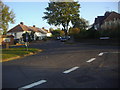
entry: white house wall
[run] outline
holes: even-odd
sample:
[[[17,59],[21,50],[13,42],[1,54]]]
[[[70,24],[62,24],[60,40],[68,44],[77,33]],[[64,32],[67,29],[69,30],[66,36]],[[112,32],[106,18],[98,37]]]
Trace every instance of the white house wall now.
[[[14,37],[14,39],[20,39],[22,36],[23,32],[14,32],[12,33],[7,33],[7,35],[13,35]]]
[[[10,33],[6,33],[9,35],[13,35],[14,37],[14,39],[18,39],[22,38],[22,34],[26,32],[25,31],[23,32],[18,32]],[[35,41],[38,36],[39,38],[39,40],[41,40],[46,37],[47,37],[47,34],[44,34],[40,32],[35,32],[34,37],[34,39]],[[30,33],[30,32],[31,31],[27,32]]]
[[[35,32],[34,36],[35,40],[38,36],[39,38],[39,40],[41,40],[47,36],[47,35],[40,32]]]
[[[22,38],[22,36],[23,32],[19,32],[17,33],[16,34],[16,38],[18,39]]]
[[[47,33],[47,37],[51,37],[52,35],[52,33]]]

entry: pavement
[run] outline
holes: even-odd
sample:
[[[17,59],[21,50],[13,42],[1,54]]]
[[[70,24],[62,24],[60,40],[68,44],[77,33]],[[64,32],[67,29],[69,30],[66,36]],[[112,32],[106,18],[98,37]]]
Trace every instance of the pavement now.
[[[118,56],[120,52],[119,53],[118,47],[114,46],[93,45],[89,44],[82,43],[68,44],[56,40],[50,40],[43,43],[39,42],[30,44],[30,46],[28,47],[42,49],[45,51],[39,53],[35,55],[33,55],[19,59],[2,63],[2,87],[3,89],[7,88],[15,88],[19,90],[31,89],[38,88],[42,89],[47,88],[118,88],[119,86],[119,80],[118,76],[119,72],[118,67]]]

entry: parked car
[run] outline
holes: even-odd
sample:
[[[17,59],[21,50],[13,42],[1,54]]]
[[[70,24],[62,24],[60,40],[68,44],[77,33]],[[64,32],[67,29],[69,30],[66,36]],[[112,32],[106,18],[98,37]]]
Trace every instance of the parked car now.
[[[59,40],[61,40],[61,42],[66,42],[67,40],[67,38],[63,37]]]
[[[67,36],[67,39],[70,40],[70,36]]]
[[[56,37],[57,40],[60,40],[62,38],[60,37]]]

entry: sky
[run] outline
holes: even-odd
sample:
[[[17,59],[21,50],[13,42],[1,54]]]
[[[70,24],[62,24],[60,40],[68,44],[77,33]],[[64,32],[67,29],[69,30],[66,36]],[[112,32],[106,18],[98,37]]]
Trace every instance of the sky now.
[[[42,2],[34,2],[35,0],[34,1],[32,0],[32,2],[30,1],[19,2],[16,2],[13,0],[15,2],[12,2],[12,0],[10,1],[11,2],[7,1],[3,3],[10,7],[10,9],[14,11],[16,18],[15,17],[15,21],[16,19],[15,24],[9,24],[9,28],[8,30],[19,24],[21,22],[22,22],[26,25],[28,26],[32,26],[35,25],[35,26],[40,28],[45,27],[47,29],[51,28],[49,27],[56,28],[55,26],[49,26],[51,25],[47,24],[47,21],[42,19],[42,18],[44,15],[43,11],[44,13],[46,10],[44,9],[48,6],[48,2],[43,0]],[[113,11],[118,12],[118,2],[96,2],[90,1],[92,2],[79,2],[81,6],[80,11],[80,17],[84,18],[84,19],[88,20],[90,25],[93,24],[94,20],[97,16],[102,16],[107,11]]]

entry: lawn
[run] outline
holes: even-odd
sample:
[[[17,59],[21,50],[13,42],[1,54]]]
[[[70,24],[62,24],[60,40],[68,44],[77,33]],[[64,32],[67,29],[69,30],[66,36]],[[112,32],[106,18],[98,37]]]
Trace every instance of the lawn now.
[[[23,57],[29,54],[33,54],[39,51],[43,51],[42,50],[34,48],[30,48],[29,47],[28,52],[26,48],[10,48],[8,49],[2,49],[2,61],[6,61],[7,59],[7,61],[13,59],[17,57]]]

